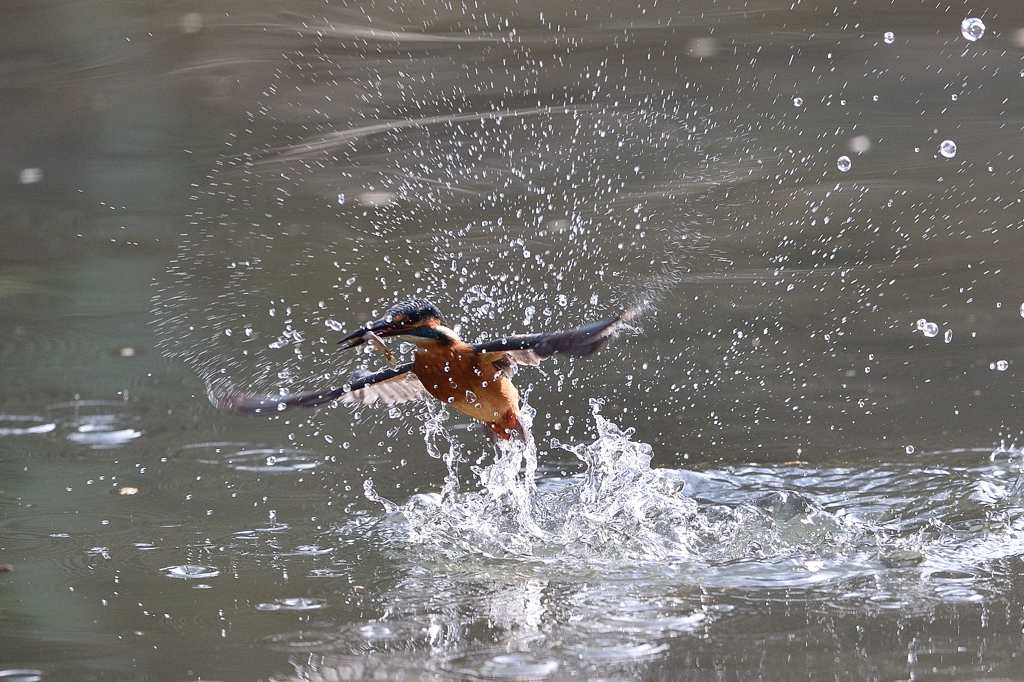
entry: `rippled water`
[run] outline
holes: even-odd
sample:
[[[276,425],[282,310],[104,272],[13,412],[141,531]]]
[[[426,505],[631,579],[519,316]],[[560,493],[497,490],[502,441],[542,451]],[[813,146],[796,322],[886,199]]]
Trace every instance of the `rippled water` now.
[[[801,2],[539,3],[510,3],[80,3],[10,6],[2,28],[0,194],[0,680],[113,679],[325,680],[404,679],[1019,679],[1024,623],[1024,455],[1017,409],[1024,302],[1020,141],[1024,126],[1024,11],[1019,3]],[[411,296],[431,298],[468,339],[574,326],[638,305],[637,328],[594,355],[519,372],[533,439],[525,446],[487,444],[478,427],[434,404],[324,408],[255,418],[218,413],[208,400],[228,390],[297,391],[341,383],[353,370],[383,366],[379,354],[335,351],[344,332]]]

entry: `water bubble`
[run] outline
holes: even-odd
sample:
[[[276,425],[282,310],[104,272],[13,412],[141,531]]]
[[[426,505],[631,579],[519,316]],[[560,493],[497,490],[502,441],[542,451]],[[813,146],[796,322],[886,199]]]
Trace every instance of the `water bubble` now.
[[[1023,319],[1024,317],[1024,303],[1022,303],[1020,307],[1020,314]]]
[[[947,139],[940,144],[940,152],[944,158],[953,158],[957,152],[957,146],[954,141]]]
[[[886,44],[893,44],[895,40],[894,32],[888,31],[883,34],[883,39]]]
[[[1009,366],[1009,362],[1005,360],[999,360],[990,364],[990,369],[996,370],[1002,372],[1007,370]]]
[[[985,30],[985,26],[981,19],[974,17],[970,17],[963,20],[961,24],[961,34],[969,41],[974,42],[983,37]]]
[[[948,344],[949,343],[951,343],[953,337],[953,333],[951,329],[947,329],[944,335],[944,342]]]
[[[852,166],[851,160],[848,156],[842,155],[837,161],[837,165],[838,169],[842,172],[846,172],[850,170]]]
[[[910,455],[914,454],[916,450],[914,446],[912,445],[906,445],[905,450],[906,454]]]
[[[793,105],[796,107],[802,107],[804,103],[804,101],[802,97],[797,96],[793,98]]]
[[[340,206],[341,205],[345,204],[345,194],[340,192],[337,196],[337,202]]]

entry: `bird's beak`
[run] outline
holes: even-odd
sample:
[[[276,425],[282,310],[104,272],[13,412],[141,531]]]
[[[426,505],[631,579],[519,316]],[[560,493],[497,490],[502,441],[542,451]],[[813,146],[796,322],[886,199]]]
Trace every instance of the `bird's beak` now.
[[[387,317],[357,329],[340,339],[338,343],[343,348],[352,348],[373,340],[374,336],[379,337],[385,337],[401,334],[411,329],[412,325],[396,323]]]

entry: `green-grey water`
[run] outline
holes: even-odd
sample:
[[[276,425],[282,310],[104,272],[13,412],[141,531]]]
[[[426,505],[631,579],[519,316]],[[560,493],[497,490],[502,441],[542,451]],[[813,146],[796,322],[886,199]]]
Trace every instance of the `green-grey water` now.
[[[1024,325],[1022,172],[1024,9],[1018,3],[816,2],[657,2],[19,3],[5,9],[0,54],[0,552],[0,679],[321,680],[400,679],[1021,679],[1024,510],[1018,375]],[[432,404],[325,408],[255,418],[218,412],[209,400],[232,390],[295,391],[342,383],[354,369],[383,367],[381,355],[335,351],[340,334],[410,297],[430,298],[470,340],[529,330],[565,329],[638,305],[637,327],[594,355],[519,371],[537,449],[493,451],[476,427]]]

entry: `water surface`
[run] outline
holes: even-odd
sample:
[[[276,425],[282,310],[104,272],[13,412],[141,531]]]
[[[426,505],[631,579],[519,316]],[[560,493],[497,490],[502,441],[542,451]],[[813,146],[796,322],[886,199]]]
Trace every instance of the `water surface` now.
[[[1020,679],[1024,537],[1017,372],[1024,315],[1020,197],[1024,13],[1015,1],[981,7],[901,1],[843,4],[777,2],[579,3],[204,3],[74,3],[14,7],[2,33],[3,147],[0,174],[0,566],[0,679],[40,679]],[[409,297],[431,298],[470,340],[531,329],[567,328],[639,305],[638,329],[593,356],[521,371],[536,447],[493,452],[477,428],[433,405],[325,409],[255,418],[218,413],[208,399],[229,390],[301,390],[342,382],[353,370],[382,366],[380,355],[335,352],[339,335]]]

